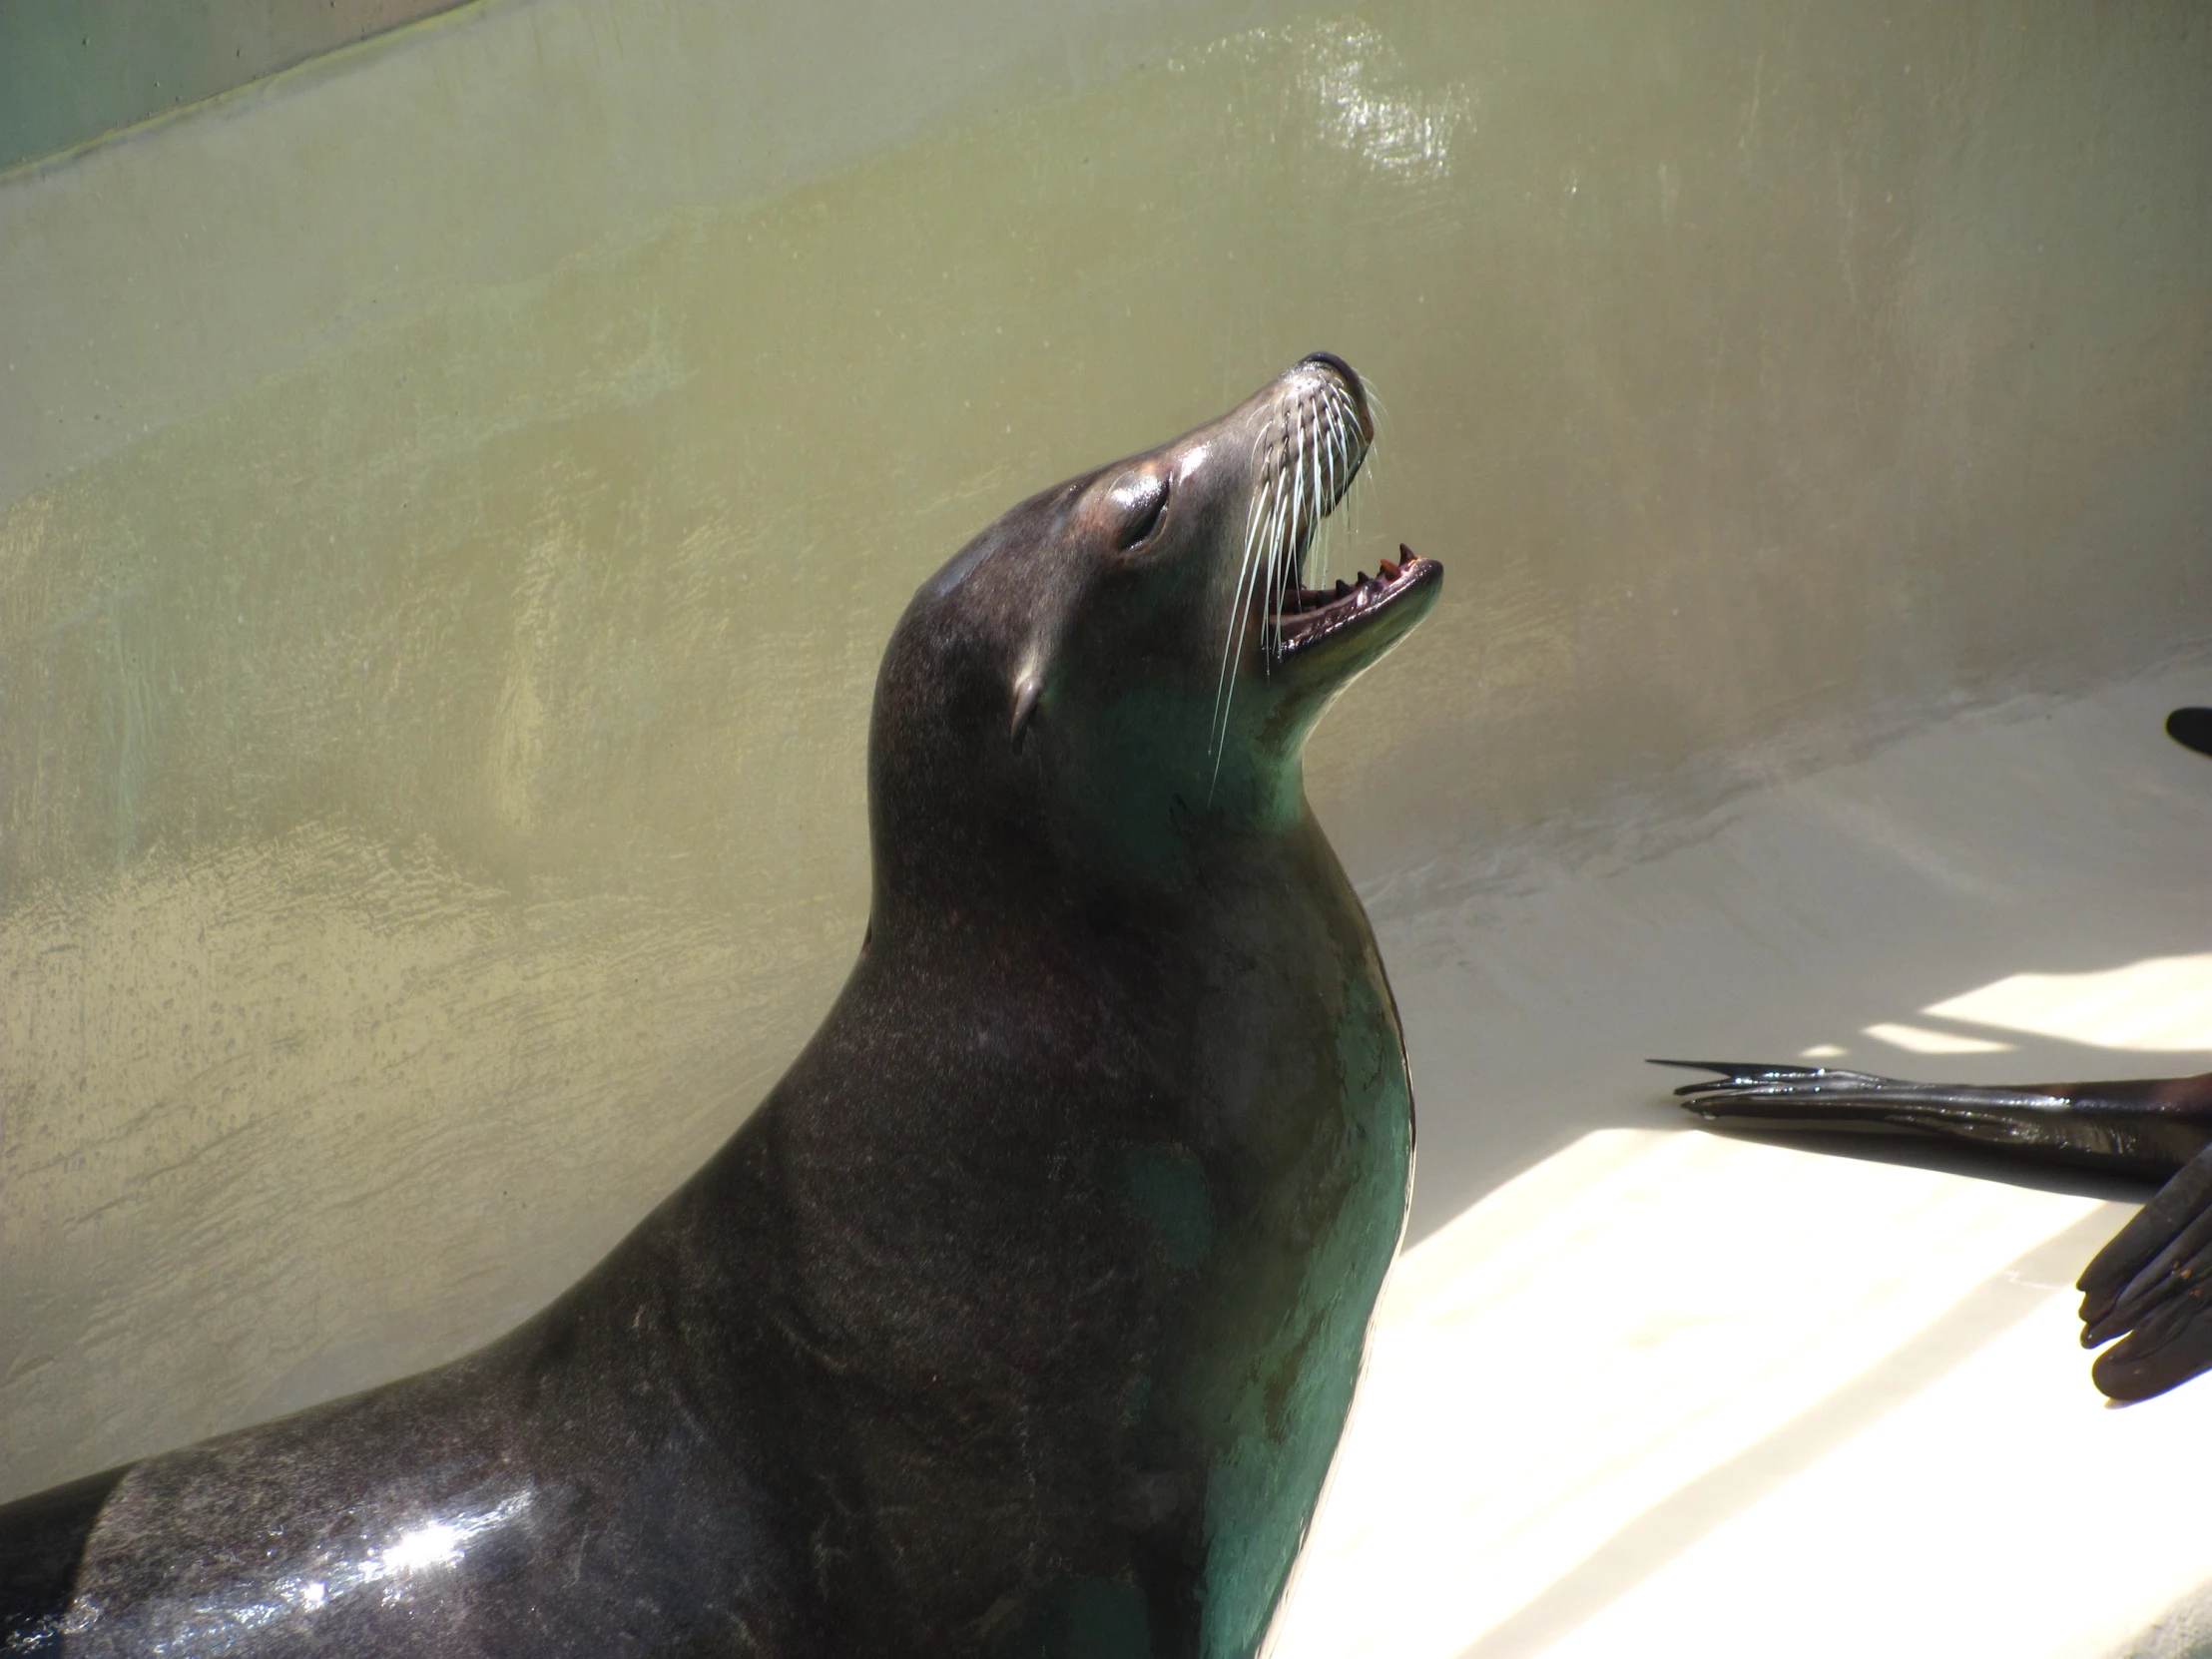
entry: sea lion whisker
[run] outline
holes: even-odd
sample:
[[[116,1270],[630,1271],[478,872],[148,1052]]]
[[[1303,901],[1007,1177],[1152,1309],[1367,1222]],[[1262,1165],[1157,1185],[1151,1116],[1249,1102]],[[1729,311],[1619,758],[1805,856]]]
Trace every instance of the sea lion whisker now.
[[[1328,559],[1328,538],[1332,533],[1330,516],[1341,495],[1343,477],[1337,448],[1339,425],[1333,400],[1327,393],[1334,388],[1325,387],[1324,395],[1316,399],[1313,444],[1313,467],[1315,498],[1315,523],[1310,542],[1320,542],[1325,566]]]
[[[1209,803],[1216,785],[1225,749],[1235,686],[1235,665],[1242,651],[1250,605],[1251,584],[1258,569],[1261,530],[1276,479],[1271,472],[1253,497],[1248,518],[1248,526],[1227,627],[1222,663],[1217,688],[1213,738],[1214,766],[1209,785]],[[1263,427],[1262,436],[1270,429]]]
[[[1372,435],[1371,444],[1379,443],[1390,427],[1392,418],[1386,401],[1372,382],[1364,382]]]
[[[1333,388],[1336,419],[1348,458],[1352,452],[1359,425],[1358,410],[1349,393],[1340,387]]]
[[[1325,421],[1317,427],[1314,466],[1317,510],[1315,527],[1309,545],[1322,542],[1328,531],[1328,517],[1333,500],[1332,488],[1335,476],[1334,461],[1328,446],[1331,433]]]
[[[1296,581],[1296,568],[1302,561],[1309,532],[1308,517],[1313,501],[1309,493],[1308,469],[1309,465],[1308,429],[1302,418],[1298,435],[1298,448],[1293,460],[1292,511],[1279,552],[1293,567],[1292,579]],[[1280,577],[1271,587],[1271,597],[1280,592]],[[1280,647],[1280,621],[1276,626]]]
[[[1221,744],[1226,735],[1229,702],[1233,694],[1232,673],[1235,657],[1240,645],[1239,619],[1244,609],[1244,597],[1254,564],[1262,513],[1263,497],[1255,494],[1248,513],[1248,524],[1226,623],[1224,646],[1217,684],[1211,736],[1216,750],[1216,768],[1218,773]]]
[[[1372,451],[1360,434],[1359,411],[1348,390],[1334,386],[1339,420],[1338,437],[1344,464],[1344,475],[1339,490],[1340,501],[1349,495],[1359,478]],[[1344,530],[1345,538],[1356,548],[1359,542],[1360,514],[1361,502],[1355,497]]]
[[[1280,570],[1297,536],[1297,528],[1303,507],[1303,479],[1294,454],[1287,459],[1287,473],[1279,476],[1277,507],[1269,540],[1269,614],[1275,636],[1272,650],[1263,653],[1263,673],[1272,673],[1274,655],[1279,655],[1281,626],[1272,602],[1281,585]]]
[[[1263,459],[1263,452],[1270,448],[1275,437],[1277,422],[1272,415],[1254,435],[1247,460],[1249,465],[1265,480],[1267,464]],[[1255,502],[1259,491],[1255,490]]]
[[[1292,508],[1292,485],[1287,473],[1277,472],[1272,496],[1270,515],[1262,543],[1262,571],[1256,579],[1258,590],[1255,603],[1259,616],[1261,666],[1264,674],[1268,670],[1270,649],[1268,612],[1272,608],[1269,602],[1278,585],[1277,573],[1281,560],[1285,525]]]
[[[1222,686],[1218,690],[1219,695],[1226,697],[1233,678],[1234,657],[1241,644],[1241,637],[1251,588],[1266,561],[1265,543],[1273,484],[1272,477],[1253,498],[1248,518],[1248,525],[1227,622],[1228,642],[1225,646]]]
[[[1340,411],[1332,398],[1330,422],[1327,433],[1330,497],[1333,503],[1342,500],[1345,488],[1349,487],[1348,454]],[[1330,539],[1323,542],[1320,572],[1324,577],[1332,565],[1331,549],[1332,532]]]
[[[1318,548],[1325,559],[1330,479],[1332,475],[1328,448],[1328,429],[1325,419],[1316,418],[1309,469],[1314,507],[1312,526],[1301,549],[1293,584],[1302,585]]]
[[[1237,675],[1247,640],[1257,633],[1260,672],[1271,678],[1293,651],[1343,627],[1342,618],[1320,623],[1302,619],[1330,602],[1311,585],[1327,585],[1336,562],[1335,541],[1353,532],[1330,521],[1360,473],[1368,454],[1367,417],[1355,393],[1338,373],[1306,380],[1262,419],[1250,440],[1253,488],[1225,626],[1209,729],[1216,781],[1234,712]],[[1385,588],[1361,582],[1361,609]]]
[[[1226,746],[1228,717],[1235,690],[1234,662],[1241,661],[1245,641],[1251,631],[1254,612],[1262,612],[1259,627],[1259,650],[1265,670],[1269,649],[1265,612],[1267,607],[1266,593],[1280,556],[1281,530],[1287,497],[1283,474],[1279,468],[1270,471],[1267,484],[1267,511],[1248,584],[1240,589],[1233,614],[1234,644],[1228,702],[1224,706],[1222,740],[1216,751],[1215,774],[1217,780],[1221,758]]]
[[[1344,456],[1345,472],[1341,496],[1352,498],[1352,505],[1346,521],[1345,536],[1348,542],[1357,548],[1361,501],[1352,492],[1362,473],[1369,452],[1359,435],[1358,415],[1347,394],[1340,393],[1340,442]]]
[[[1317,430],[1310,419],[1303,430],[1298,473],[1300,509],[1286,550],[1289,563],[1287,573],[1294,581],[1303,566],[1304,558],[1319,522],[1321,511],[1316,446]]]

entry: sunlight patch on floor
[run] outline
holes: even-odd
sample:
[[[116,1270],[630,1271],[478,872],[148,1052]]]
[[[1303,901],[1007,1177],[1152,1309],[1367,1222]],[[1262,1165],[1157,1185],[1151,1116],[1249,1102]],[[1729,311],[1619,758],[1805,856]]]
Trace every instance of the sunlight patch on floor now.
[[[2212,1052],[2212,953],[2151,957],[2109,970],[2078,973],[2018,973],[1924,1009],[1928,1015],[1999,1029],[2040,1034],[2111,1049],[2144,1052]]]
[[[1974,1055],[2015,1052],[2019,1044],[2003,1039],[2006,1033],[2023,1034],[2128,1054],[2174,1056],[2176,1071],[2198,1071],[2212,1053],[2212,952],[2149,957],[2110,969],[2058,973],[2024,972],[2011,974],[1921,1008],[1919,1018],[1944,1023],[1940,1026],[1890,1020],[1867,1025],[1858,1035],[1883,1047],[1871,1053],[1866,1044],[1818,1043],[1799,1052],[1799,1060],[1842,1061],[1880,1071],[1892,1066],[1899,1055]],[[2115,1063],[2114,1075],[2141,1075],[2144,1066]]]
[[[1912,1053],[1935,1054],[1983,1053],[2013,1051],[2017,1045],[1948,1032],[1933,1030],[1897,1023],[1883,1022],[1866,1027],[1863,1034]]]
[[[2204,1573],[2195,1479],[2176,1479],[2175,1446],[2212,1444],[2212,1383],[2123,1411],[2105,1407],[2075,1340],[2073,1277],[2130,1209],[2096,1200],[1692,1133],[1597,1131],[1498,1190],[1400,1260],[1381,1307],[1369,1374],[1274,1648],[1276,1659],[1509,1659],[1523,1655],[1939,1655],[2078,1656],[2141,1626]]]

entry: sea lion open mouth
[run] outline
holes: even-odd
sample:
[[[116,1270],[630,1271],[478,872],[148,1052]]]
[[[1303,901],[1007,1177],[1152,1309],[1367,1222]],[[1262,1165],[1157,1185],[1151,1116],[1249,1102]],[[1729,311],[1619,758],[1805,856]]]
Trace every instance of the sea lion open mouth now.
[[[1397,601],[1423,583],[1440,575],[1441,565],[1401,545],[1402,564],[1380,560],[1378,576],[1360,573],[1350,582],[1339,578],[1332,593],[1297,585],[1280,602],[1272,620],[1279,657],[1287,658],[1343,630],[1366,623],[1381,615],[1382,608]]]
[[[1271,667],[1376,620],[1396,602],[1440,579],[1441,565],[1400,545],[1401,564],[1382,559],[1375,576],[1363,571],[1329,589],[1305,586],[1305,569],[1319,527],[1345,496],[1360,471],[1375,437],[1364,382],[1341,358],[1319,352],[1303,362],[1277,414],[1263,427],[1259,440],[1261,474],[1252,502],[1239,588],[1256,581],[1267,601],[1262,654]]]

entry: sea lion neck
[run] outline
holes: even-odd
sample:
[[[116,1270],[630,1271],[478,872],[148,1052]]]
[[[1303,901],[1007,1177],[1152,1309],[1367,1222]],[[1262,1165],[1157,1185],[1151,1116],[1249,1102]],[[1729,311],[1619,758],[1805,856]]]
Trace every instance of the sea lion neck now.
[[[868,750],[874,916],[880,928],[910,917],[1044,916],[1058,907],[1076,913],[1180,902],[1225,861],[1256,856],[1308,821],[1297,742],[1257,743],[1241,724],[1224,758],[1217,750],[1208,701],[1172,655],[1093,652],[993,590],[1005,573],[985,568],[945,599],[925,589],[895,631],[878,684]],[[1066,610],[1081,615],[1081,571],[1029,584],[1023,597],[1065,598]],[[1034,673],[1047,708],[1023,733],[1016,730],[1024,677]]]
[[[878,939],[910,930],[953,928],[965,934],[1033,938],[1067,926],[1082,932],[1102,925],[1172,927],[1204,908],[1230,883],[1227,877],[1273,866],[1300,868],[1296,844],[1318,832],[1304,797],[1302,773],[1295,759],[1281,768],[1239,767],[1209,794],[1215,780],[1199,755],[1181,770],[1100,764],[1099,745],[1089,744],[1081,766],[1047,742],[1023,766],[1007,765],[995,780],[983,766],[976,787],[941,797],[921,789],[912,762],[927,752],[912,747],[871,771],[872,929]]]

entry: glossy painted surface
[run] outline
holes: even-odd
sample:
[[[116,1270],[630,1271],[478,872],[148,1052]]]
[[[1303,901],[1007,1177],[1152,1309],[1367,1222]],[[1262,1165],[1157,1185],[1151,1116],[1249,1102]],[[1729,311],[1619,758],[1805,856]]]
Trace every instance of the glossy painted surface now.
[[[474,1348],[567,1286],[730,1132],[821,1020],[864,924],[860,728],[876,653],[905,594],[1000,503],[1223,404],[1310,343],[1336,344],[1382,385],[1390,440],[1341,562],[1410,542],[1452,563],[1456,602],[1316,735],[1310,792],[1358,883],[1395,916],[1463,908],[1469,938],[1548,861],[1628,861],[1688,833],[1748,780],[1794,776],[1962,700],[2095,685],[2206,631],[2208,44],[2202,7],[1588,5],[1148,8],[850,9],[548,1],[471,12],[0,186],[0,1488],[20,1492],[386,1380]],[[1472,1090],[1424,1127],[1425,1224],[1471,1200],[1503,1107]],[[1435,953],[1484,987],[1488,956],[1456,935]]]
[[[1,1578],[47,1586],[0,1608],[8,1651],[112,1659],[169,1654],[432,1656],[1118,1654],[1250,1659],[1266,1638],[1349,1410],[1375,1301],[1402,1230],[1411,1177],[1412,1103],[1395,1009],[1364,913],[1303,798],[1301,756],[1314,721],[1435,603],[1441,568],[1413,556],[1335,599],[1297,581],[1313,531],[1359,471],[1373,427],[1357,382],[1336,358],[1311,358],[1208,427],[1016,506],[921,589],[890,638],[870,733],[871,909],[866,945],[826,1023],[739,1134],[579,1284],[510,1336],[458,1364],[133,1466],[104,1494],[65,1599],[53,1591],[53,1504],[0,1515]]]
[[[102,135],[239,87],[260,77],[452,6],[457,0],[220,0],[190,5],[139,5],[127,0],[13,0],[0,11],[0,170],[97,139]]]

